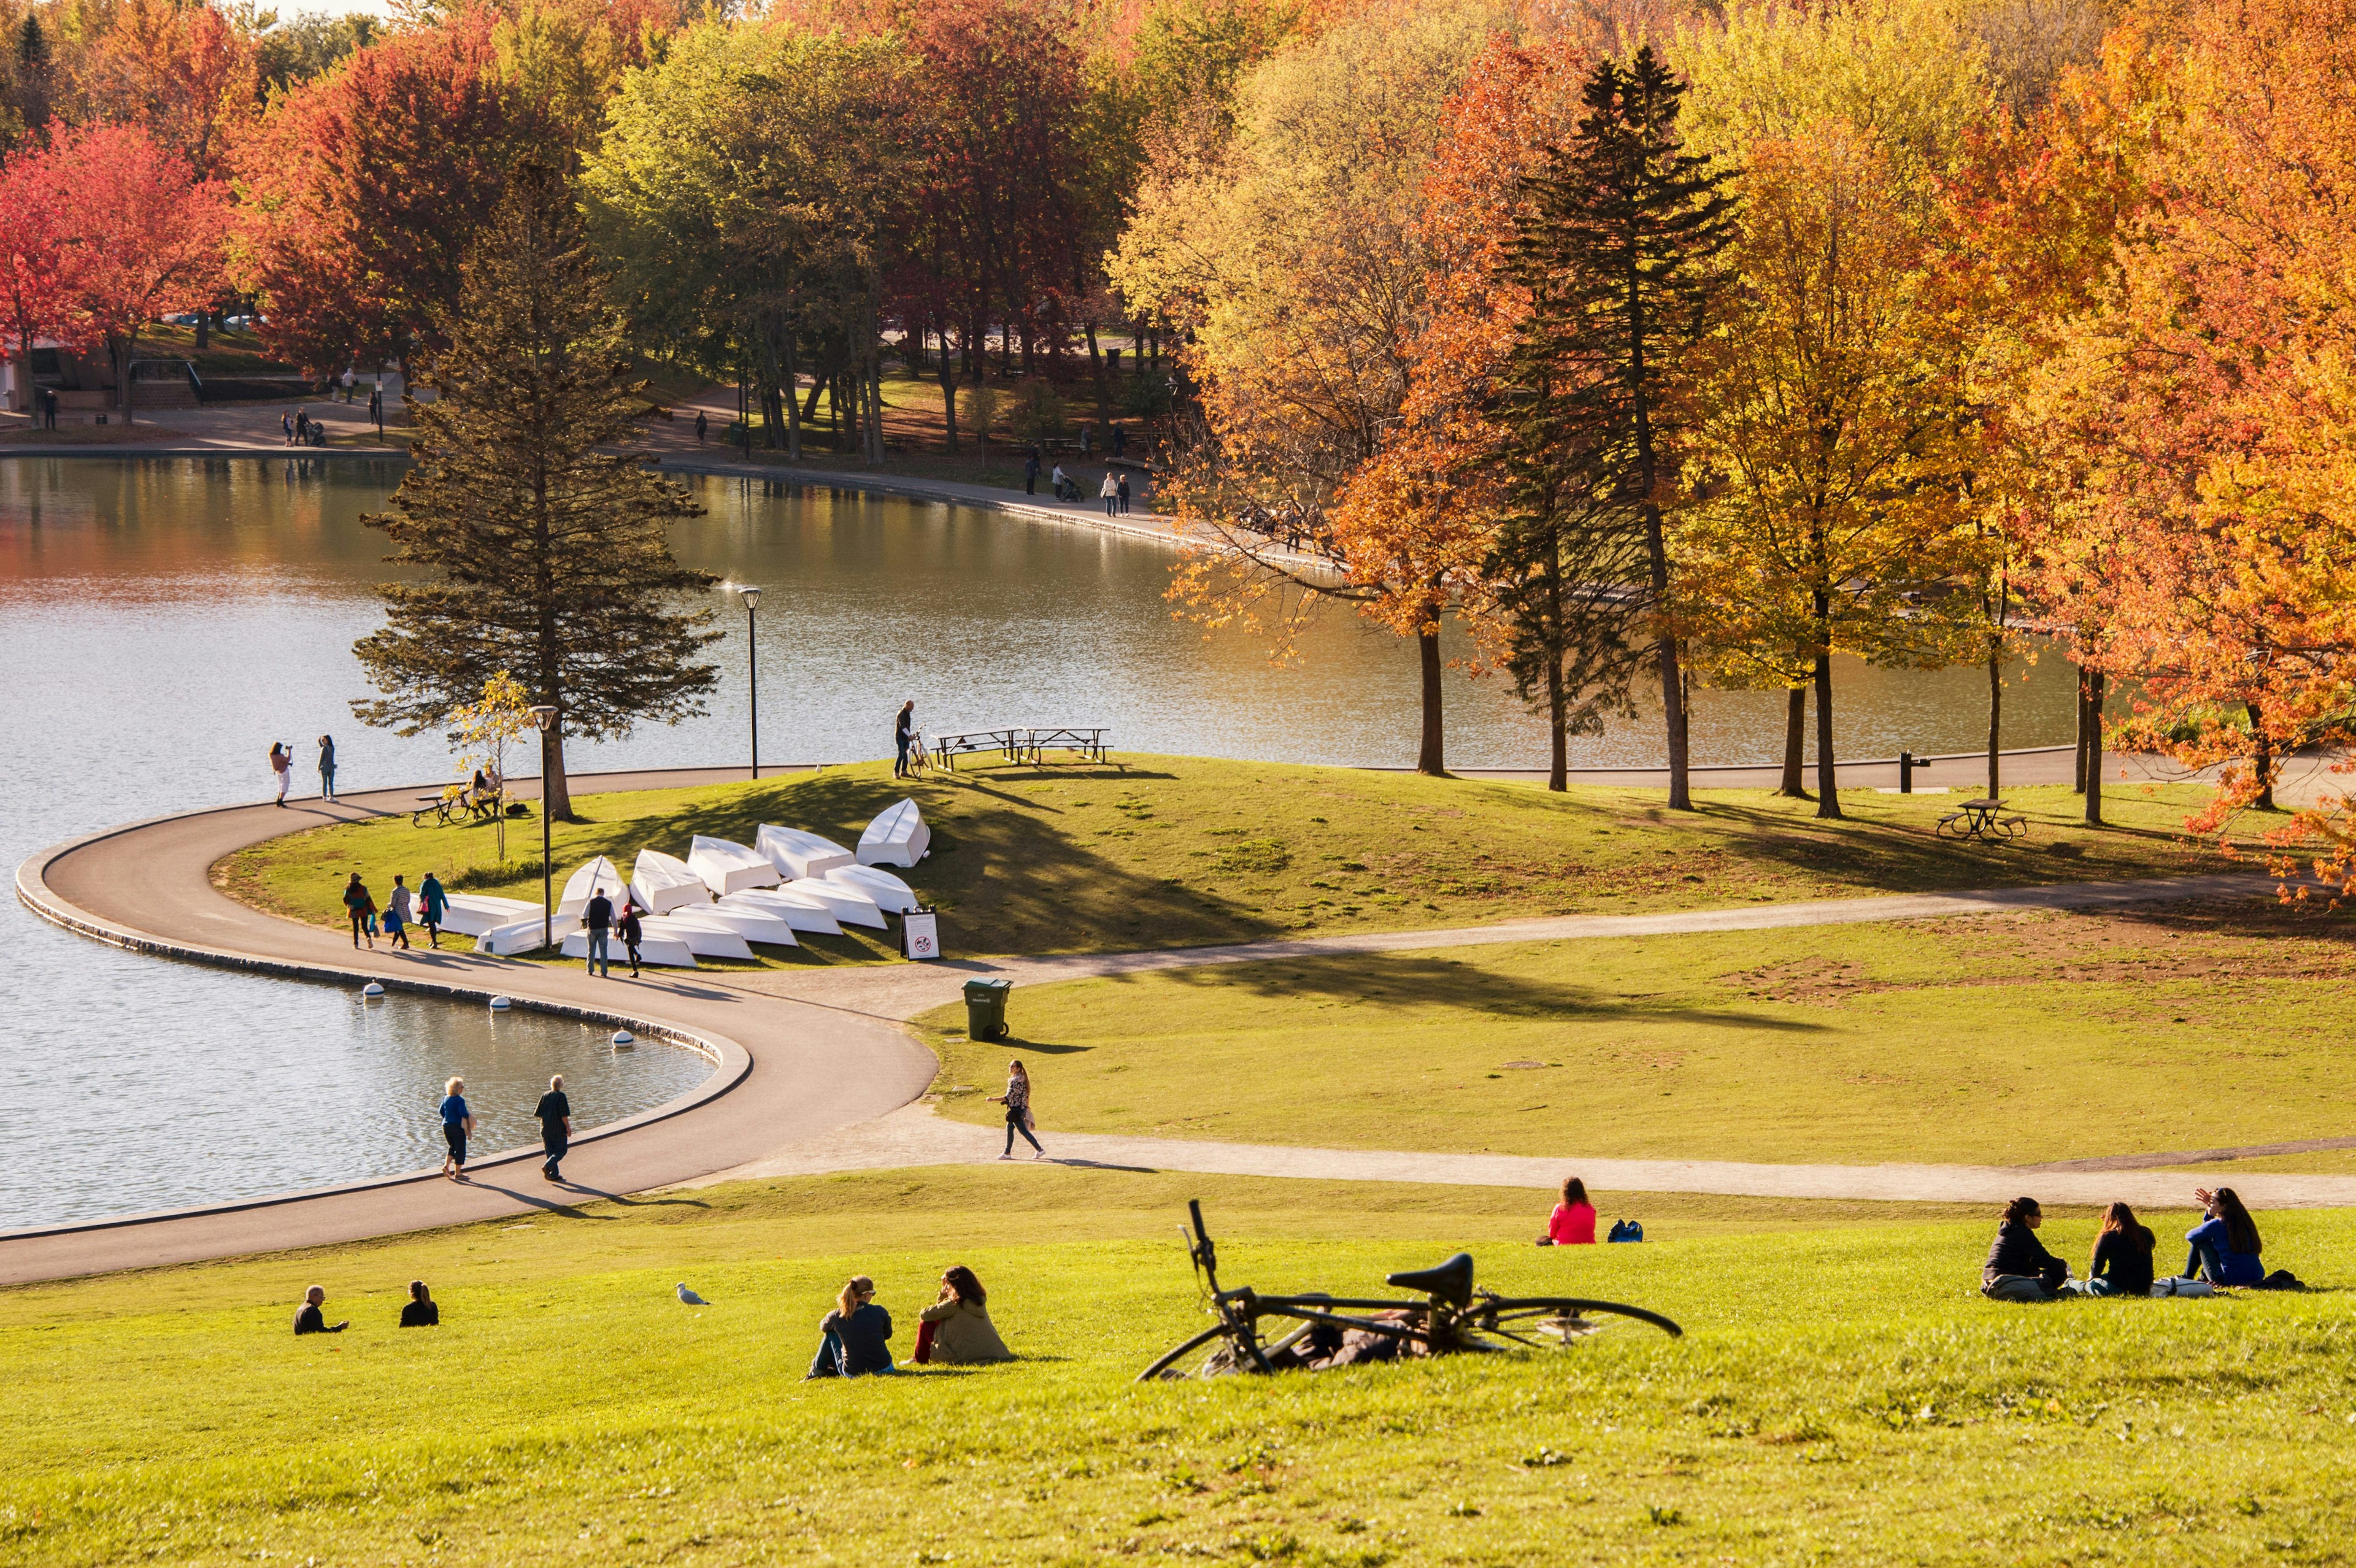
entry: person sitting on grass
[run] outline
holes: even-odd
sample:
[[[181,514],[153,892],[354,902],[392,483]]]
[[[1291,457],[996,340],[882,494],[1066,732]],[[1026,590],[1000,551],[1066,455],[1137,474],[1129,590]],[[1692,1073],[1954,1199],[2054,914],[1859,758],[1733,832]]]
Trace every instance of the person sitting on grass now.
[[[2265,1272],[2260,1257],[2263,1243],[2254,1221],[2233,1189],[2222,1187],[2213,1192],[2201,1189],[2195,1193],[2205,1211],[2204,1220],[2186,1233],[2190,1247],[2182,1278],[2202,1278],[2216,1285],[2254,1286],[2265,1280]]]
[[[919,1338],[915,1361],[957,1365],[998,1363],[1014,1360],[993,1326],[986,1307],[986,1292],[972,1271],[965,1265],[954,1265],[941,1276],[941,1293],[936,1303],[921,1310]]]
[[[2105,1211],[2091,1257],[2088,1277],[2079,1286],[2084,1295],[2101,1296],[2148,1296],[2153,1284],[2155,1237],[2149,1229],[2139,1222],[2127,1203],[2113,1202]]]
[[[1573,1176],[1565,1179],[1561,1189],[1561,1200],[1550,1215],[1547,1234],[1538,1239],[1539,1245],[1594,1244],[1595,1241],[1596,1211],[1589,1199],[1581,1179]]]
[[[821,1344],[804,1380],[838,1376],[850,1378],[896,1371],[888,1343],[894,1330],[888,1311],[873,1301],[875,1288],[869,1275],[851,1276],[839,1295],[837,1307],[820,1320]]]
[[[422,1327],[439,1327],[438,1305],[431,1299],[428,1288],[423,1281],[412,1281],[409,1286],[410,1300],[402,1306],[399,1326],[402,1328]]]
[[[325,1323],[322,1308],[326,1295],[323,1287],[313,1285],[306,1290],[304,1300],[294,1319],[294,1331],[297,1336],[317,1333],[340,1333],[348,1327],[348,1319],[331,1325]]]
[[[2051,1301],[2068,1280],[2067,1264],[2046,1250],[2033,1232],[2041,1225],[2041,1209],[2034,1199],[2019,1196],[2007,1205],[1984,1266],[1982,1294],[1992,1299],[2010,1301]]]

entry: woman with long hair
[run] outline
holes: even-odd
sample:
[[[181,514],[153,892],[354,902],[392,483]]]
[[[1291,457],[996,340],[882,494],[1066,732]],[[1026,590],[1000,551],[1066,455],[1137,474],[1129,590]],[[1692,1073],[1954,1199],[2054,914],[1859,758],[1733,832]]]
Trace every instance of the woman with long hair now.
[[[2190,1250],[2183,1278],[2206,1278],[2211,1285],[2243,1286],[2259,1285],[2266,1275],[2261,1258],[2263,1243],[2254,1221],[2233,1188],[2196,1190],[2196,1198],[2204,1207],[2204,1220],[2186,1233]]]
[[[874,1302],[875,1287],[869,1275],[852,1275],[839,1293],[836,1307],[820,1320],[821,1344],[804,1380],[835,1376],[851,1377],[895,1371],[888,1343],[894,1329],[888,1311]]]
[[[2148,1296],[2153,1283],[2155,1238],[2151,1231],[2140,1223],[2126,1202],[2114,1202],[2106,1209],[2093,1250],[2083,1293],[2092,1296]]]
[[[987,1293],[970,1268],[961,1264],[950,1267],[941,1277],[941,1292],[936,1303],[922,1309],[916,1361],[948,1364],[982,1364],[1009,1361],[1014,1359],[994,1328],[986,1307]]]
[[[2033,1232],[2042,1224],[2041,1208],[2034,1199],[2023,1196],[2011,1200],[2002,1211],[1998,1231],[1984,1264],[1982,1294],[1993,1299],[2021,1301],[2051,1300],[2067,1281],[2067,1264],[2046,1250]]]
[[[1552,1211],[1542,1244],[1559,1245],[1593,1244],[1595,1241],[1596,1212],[1580,1179],[1575,1176],[1565,1179],[1562,1185],[1560,1200]]]
[[[1012,1159],[1014,1136],[1019,1133],[1034,1150],[1033,1159],[1044,1157],[1044,1150],[1033,1135],[1030,1112],[1031,1083],[1025,1065],[1019,1058],[1010,1062],[1007,1091],[1003,1095],[991,1097],[991,1102],[1004,1104],[1007,1134],[1001,1159]]]

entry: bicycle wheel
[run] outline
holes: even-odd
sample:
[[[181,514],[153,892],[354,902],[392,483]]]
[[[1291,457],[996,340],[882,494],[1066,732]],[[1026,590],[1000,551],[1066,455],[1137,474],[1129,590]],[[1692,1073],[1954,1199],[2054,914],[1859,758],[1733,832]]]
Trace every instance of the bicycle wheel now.
[[[1171,1373],[1170,1369],[1192,1351],[1211,1341],[1226,1336],[1229,1330],[1223,1325],[1217,1325],[1203,1331],[1183,1342],[1152,1363],[1139,1375],[1138,1381],[1152,1381],[1167,1377],[1183,1378],[1186,1373]]]
[[[1684,1329],[1671,1318],[1644,1308],[1590,1298],[1536,1297],[1532,1298],[1502,1298],[1485,1303],[1471,1316],[1470,1327],[1478,1332],[1494,1334],[1528,1345],[1554,1341],[1567,1346],[1606,1327],[1593,1322],[1590,1314],[1615,1316],[1648,1324],[1679,1339]]]

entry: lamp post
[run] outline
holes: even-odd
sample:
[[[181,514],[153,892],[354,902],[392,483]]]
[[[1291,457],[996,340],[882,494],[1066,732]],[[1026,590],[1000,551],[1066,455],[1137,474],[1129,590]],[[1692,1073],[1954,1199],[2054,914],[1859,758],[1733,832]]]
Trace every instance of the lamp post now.
[[[757,669],[755,641],[755,611],[763,592],[758,586],[744,586],[738,589],[747,614],[747,649],[751,727],[750,731],[752,778],[758,779],[758,741]]]
[[[559,709],[552,705],[535,705],[529,709],[533,721],[542,737],[541,804],[543,850],[543,947],[552,946],[552,856],[551,814],[549,808],[547,735],[555,722]]]

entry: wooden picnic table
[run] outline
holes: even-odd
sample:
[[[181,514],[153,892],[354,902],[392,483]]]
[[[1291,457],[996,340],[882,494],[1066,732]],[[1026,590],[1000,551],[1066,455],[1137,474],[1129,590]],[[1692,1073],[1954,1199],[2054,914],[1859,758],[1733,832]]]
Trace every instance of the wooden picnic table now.
[[[937,765],[954,771],[956,756],[995,752],[1006,762],[1041,763],[1044,752],[1050,750],[1073,752],[1084,761],[1105,763],[1108,758],[1106,727],[1011,727],[935,737],[932,745]]]
[[[2008,803],[1998,799],[1983,797],[1960,803],[1958,809],[1941,816],[1935,829],[1938,834],[1959,838],[1990,839],[2019,837],[2026,833],[2027,820],[2020,815],[2003,816]]]

